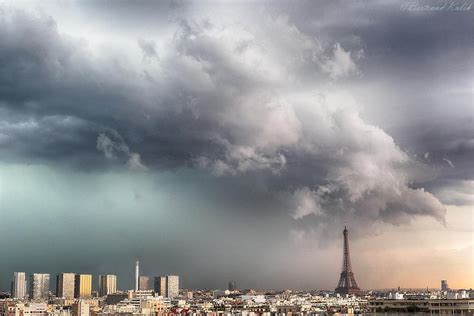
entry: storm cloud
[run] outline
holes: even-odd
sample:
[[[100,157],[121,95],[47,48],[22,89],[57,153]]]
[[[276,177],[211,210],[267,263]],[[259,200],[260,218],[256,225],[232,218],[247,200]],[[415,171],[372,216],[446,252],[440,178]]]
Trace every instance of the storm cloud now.
[[[130,172],[132,178],[169,172],[209,175],[205,183],[225,183],[222,205],[249,197],[253,203],[244,210],[219,206],[219,211],[231,217],[281,218],[287,225],[285,235],[313,238],[316,231],[321,245],[329,237],[334,238],[344,224],[351,223],[356,236],[364,236],[375,224],[404,225],[421,216],[431,217],[441,225],[446,225],[446,204],[472,204],[472,170],[468,161],[473,157],[473,110],[460,94],[473,95],[462,87],[471,77],[454,66],[451,74],[442,56],[447,49],[454,56],[472,56],[472,42],[462,43],[474,24],[442,14],[405,12],[397,4],[365,4],[357,1],[343,6],[349,17],[337,11],[339,5],[301,3],[291,10],[285,3],[246,4],[226,6],[205,2],[201,5],[175,2],[146,10],[128,10],[129,3],[119,4],[105,16],[103,6],[92,3],[77,4],[84,14],[96,12],[95,28],[104,23],[96,36],[79,34],[51,8],[52,15],[6,5],[0,11],[0,150],[4,164],[37,164],[74,173]],[[450,98],[418,92],[411,94],[422,80],[439,87],[460,72],[461,91],[454,91],[455,85],[448,84],[445,93],[456,95],[448,105]],[[447,73],[446,78],[431,78],[429,55],[439,60],[439,70]],[[124,38],[107,37],[110,28],[124,30]],[[447,20],[447,29],[437,34],[435,24]],[[447,48],[439,45],[440,38],[452,33]],[[119,26],[119,16],[128,16],[128,21]],[[150,15],[155,10],[161,12],[154,20]],[[141,21],[149,31],[138,30]],[[426,110],[429,102],[437,111]],[[455,32],[457,27],[466,27],[462,32]],[[412,23],[409,31],[403,21]]]

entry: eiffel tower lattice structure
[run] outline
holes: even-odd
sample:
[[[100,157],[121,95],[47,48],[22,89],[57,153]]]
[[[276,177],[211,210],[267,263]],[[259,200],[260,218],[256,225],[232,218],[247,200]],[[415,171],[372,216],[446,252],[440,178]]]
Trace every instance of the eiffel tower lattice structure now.
[[[348,237],[348,231],[346,226],[343,231],[344,240],[343,259],[342,270],[338,284],[334,292],[341,294],[361,294],[361,291],[356,282],[352,270],[350,257]]]

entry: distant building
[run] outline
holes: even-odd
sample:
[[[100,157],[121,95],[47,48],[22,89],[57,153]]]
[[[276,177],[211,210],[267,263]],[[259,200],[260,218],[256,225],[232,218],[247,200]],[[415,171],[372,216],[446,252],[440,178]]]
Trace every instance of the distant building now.
[[[448,283],[447,280],[441,280],[441,291],[448,291],[449,289]]]
[[[216,290],[214,291],[213,292],[213,298],[215,299],[219,299],[219,298],[228,296],[231,292],[230,290]]]
[[[26,298],[27,288],[27,283],[26,276],[25,272],[14,272],[11,292],[12,298],[20,299],[24,299]]]
[[[464,299],[405,299],[399,300],[373,299],[368,302],[367,307],[373,312],[398,313],[410,314],[413,313],[422,313],[442,315],[442,314],[447,315],[447,314],[454,315],[461,315],[465,314],[470,315],[474,312],[474,300]]]
[[[171,275],[167,275],[169,276],[163,276],[155,277],[154,280],[154,290],[158,295],[169,298],[174,298],[178,296],[179,296],[179,276]]]
[[[179,276],[172,275],[168,275],[167,277],[166,275],[166,297],[170,298],[174,298],[178,296],[179,296]]]
[[[154,278],[154,292],[161,296],[166,297],[166,277],[164,276],[159,276]]]
[[[138,290],[140,291],[149,290],[149,284],[150,278],[147,276],[139,276],[139,281]]]
[[[184,297],[189,300],[192,300],[194,296],[193,293],[193,291],[189,290],[188,289],[185,293]]]
[[[15,309],[17,309],[15,315],[25,315],[23,316],[30,315],[34,315],[38,316],[43,315],[47,315],[48,310],[48,306],[47,304],[43,302],[39,302],[33,303],[34,302],[29,302],[29,303],[18,305],[18,303]]]
[[[462,291],[448,291],[446,295],[446,298],[449,299],[465,299],[469,298],[469,294],[464,290],[460,290]]]
[[[74,304],[72,308],[73,314],[75,316],[89,316],[90,314],[90,307],[88,303],[86,301],[82,300],[78,300],[78,302]]]
[[[240,298],[243,301],[252,301],[258,304],[263,303],[265,303],[265,295],[258,294],[258,295],[251,294],[247,294],[245,295],[241,295]]]
[[[57,275],[56,290],[56,296],[60,298],[70,299],[74,298],[75,286],[75,273],[61,273]]]
[[[108,294],[106,300],[106,304],[109,305],[115,305],[124,300],[128,298],[128,293],[114,293],[112,294]]]
[[[88,274],[76,274],[75,279],[75,286],[74,297],[77,298],[90,298],[92,295],[92,275]]]
[[[100,275],[99,278],[99,296],[101,297],[107,295],[112,294],[117,292],[117,286],[116,288],[117,279],[116,275]]]
[[[30,299],[35,300],[43,300],[48,298],[49,294],[49,292],[50,274],[40,273],[35,273],[31,275],[30,276],[30,282],[29,295]]]
[[[399,300],[404,299],[404,295],[403,293],[395,292],[390,292],[388,296],[388,299],[392,299]]]
[[[154,297],[154,291],[152,290],[146,290],[140,291],[129,291],[128,293],[128,297],[129,299],[133,299],[137,298],[146,299],[150,297]]]
[[[231,291],[235,291],[237,289],[236,284],[236,282],[234,281],[230,281],[228,284],[228,290]]]

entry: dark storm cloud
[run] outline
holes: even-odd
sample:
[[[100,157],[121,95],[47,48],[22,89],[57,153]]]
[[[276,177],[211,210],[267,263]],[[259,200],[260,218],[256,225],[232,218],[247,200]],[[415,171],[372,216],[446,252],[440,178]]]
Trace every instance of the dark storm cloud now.
[[[218,280],[238,278],[250,286],[265,279],[269,285],[288,286],[273,276],[288,274],[288,266],[304,256],[300,243],[293,245],[293,239],[326,246],[346,223],[350,226],[352,236],[365,237],[384,223],[404,225],[421,215],[445,223],[445,204],[472,204],[473,117],[472,108],[472,13],[412,12],[402,11],[398,2],[255,2],[220,4],[216,2],[154,1],[88,1],[51,9],[51,15],[0,6],[0,160],[17,166],[1,165],[2,180],[12,184],[10,193],[2,198],[2,221],[9,232],[21,222],[29,224],[28,235],[41,234],[46,239],[65,240],[41,265],[48,268],[106,272],[110,260],[136,257],[143,258],[149,273],[182,273],[186,285],[219,287]],[[89,249],[94,242],[98,264],[83,261],[69,249]],[[76,231],[65,235],[63,229],[83,218],[88,218]],[[295,283],[307,282],[307,272],[294,271]],[[38,217],[55,227],[46,233],[37,224]],[[40,248],[24,240],[13,245],[19,249]],[[313,277],[322,279],[325,287],[333,281],[311,269]],[[18,253],[8,269],[13,270],[24,261]],[[118,274],[127,275],[127,263],[121,263]],[[38,269],[33,262],[24,269]],[[65,258],[55,259],[57,253],[65,254]],[[2,249],[10,244],[6,238]]]
[[[298,29],[307,34],[317,34],[322,41],[337,38],[345,49],[363,50],[364,57],[358,62],[365,87],[356,94],[365,106],[364,116],[383,127],[403,148],[436,168],[440,174],[435,180],[421,185],[433,191],[443,191],[446,185],[454,185],[453,190],[460,185],[458,181],[473,179],[472,166],[474,151],[472,144],[474,137],[474,112],[472,83],[474,42],[470,34],[474,33],[473,11],[409,11],[407,5],[415,3],[427,5],[443,4],[443,1],[384,1],[354,1],[349,4],[336,1],[319,5],[308,2],[296,7],[280,2],[280,12],[286,12]],[[442,200],[449,204],[449,199],[443,194]],[[345,14],[339,14],[343,6]],[[453,164],[453,169],[447,161]]]
[[[102,55],[87,47],[85,42],[59,33],[54,20],[5,9],[2,14],[0,57],[3,61],[1,101],[4,114],[1,127],[3,150],[22,159],[64,162],[75,162],[79,167],[96,168],[104,165],[102,158],[125,164],[132,169],[144,170],[148,167],[188,167],[204,169],[217,176],[230,177],[249,186],[260,185],[261,194],[271,199],[284,197],[283,208],[289,209],[296,220],[313,222],[317,225],[342,221],[358,221],[362,224],[382,220],[394,223],[406,222],[414,215],[429,215],[444,222],[445,207],[433,196],[422,189],[411,188],[412,183],[423,181],[427,177],[419,175],[425,168],[402,151],[392,138],[381,129],[364,122],[358,113],[356,103],[351,95],[332,86],[359,72],[356,62],[361,57],[362,51],[348,51],[336,41],[322,43],[314,36],[303,33],[284,16],[266,13],[257,28],[248,28],[211,19],[178,19],[170,38],[161,41],[160,59],[146,60],[132,56],[156,54],[156,39],[139,40],[134,54],[118,57],[112,53]],[[317,75],[310,77],[300,69],[312,69]],[[256,17],[249,13],[249,23]]]

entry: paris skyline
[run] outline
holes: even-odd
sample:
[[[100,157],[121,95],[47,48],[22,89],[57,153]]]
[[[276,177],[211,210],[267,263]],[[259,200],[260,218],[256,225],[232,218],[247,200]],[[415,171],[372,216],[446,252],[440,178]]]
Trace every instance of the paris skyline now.
[[[0,289],[8,289],[13,271],[56,273],[68,271],[118,275],[118,288],[133,283],[132,263],[140,259],[143,275],[179,275],[185,288],[221,288],[234,279],[243,288],[280,289],[335,289],[342,266],[342,228],[349,228],[352,267],[360,289],[439,287],[440,279],[447,279],[452,288],[474,288],[474,120],[472,63],[474,22],[472,9],[431,11],[410,1],[299,2],[281,1],[218,2],[162,1],[55,1],[0,1],[0,235]]]

